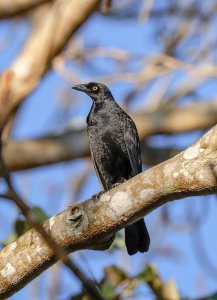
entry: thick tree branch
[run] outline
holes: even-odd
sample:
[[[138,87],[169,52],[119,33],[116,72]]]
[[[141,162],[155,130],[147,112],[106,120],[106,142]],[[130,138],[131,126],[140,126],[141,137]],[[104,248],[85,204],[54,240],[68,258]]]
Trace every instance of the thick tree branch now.
[[[11,171],[16,171],[43,166],[55,163],[72,160],[74,159],[88,157],[90,153],[86,133],[86,129],[80,130],[75,129],[56,135],[47,136],[43,138],[19,141],[8,141],[3,146],[3,156],[7,165]],[[145,144],[142,144],[142,160],[144,165],[153,166],[175,155],[181,151],[180,149],[172,148],[171,147],[159,148],[151,147]]]
[[[153,112],[148,113],[142,112],[135,115],[134,119],[136,123],[141,139],[150,135],[163,133],[164,134],[172,134],[177,133],[188,132],[193,130],[204,129],[210,128],[210,127],[215,125],[217,121],[217,101],[205,102],[197,102],[191,105],[180,107],[176,107],[162,108]]]
[[[10,69],[11,77],[12,77],[8,94],[7,104],[3,112],[0,111],[0,128],[1,128],[12,112],[23,100],[23,99],[33,91],[49,68],[52,60],[63,48],[65,46],[72,35],[86,20],[96,9],[99,3],[99,0],[56,0],[50,8],[44,12],[40,19],[40,22],[36,22],[24,48]],[[2,93],[0,85],[0,106],[2,101],[1,96]]]
[[[89,150],[86,132],[86,124],[83,129],[72,128],[61,134],[52,135],[41,138],[23,141],[7,141],[3,146],[3,156],[6,163],[9,168],[14,171],[37,167],[88,156],[89,154]],[[135,114],[133,117],[138,128],[141,141],[147,136],[160,133],[169,134],[194,130],[206,129],[217,123],[217,100],[209,103],[201,102],[195,103],[189,106],[151,112],[144,112]],[[156,149],[153,154],[153,150],[144,145],[142,149],[143,155],[143,164],[150,165],[156,164],[168,158],[177,153],[177,149],[167,149],[163,152]]]
[[[104,248],[106,240],[110,239],[113,233],[149,213],[160,206],[170,201],[186,197],[197,195],[206,195],[216,193],[217,189],[217,125],[196,143],[183,152],[167,161],[156,166],[138,175],[130,180],[103,194],[99,198],[95,198],[85,201],[79,205],[70,207],[65,211],[53,217],[44,223],[44,228],[58,244],[65,248],[68,252],[75,251],[82,249],[97,249]],[[0,278],[1,282],[0,291],[0,298],[9,290],[15,292],[55,262],[54,253],[36,230],[32,229],[19,238],[13,243],[3,249],[0,253]]]
[[[34,167],[46,165],[62,161],[66,161],[78,158],[85,157],[89,155],[89,150],[86,132],[86,129],[79,130],[77,129],[72,129],[61,134],[46,136],[46,137],[29,140],[19,141],[10,141],[6,142],[3,146],[3,157],[6,164],[11,171],[22,170]],[[47,151],[43,151],[44,148]]]
[[[6,0],[0,0],[0,19],[10,18],[23,13],[40,5],[53,0],[13,0],[13,2]]]

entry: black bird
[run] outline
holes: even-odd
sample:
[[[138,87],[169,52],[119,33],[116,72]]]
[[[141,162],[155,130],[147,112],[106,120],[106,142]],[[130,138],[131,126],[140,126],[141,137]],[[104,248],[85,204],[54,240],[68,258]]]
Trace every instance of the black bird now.
[[[97,175],[103,189],[108,190],[114,186],[114,184],[120,183],[133,177],[142,171],[141,155],[139,139],[136,127],[129,115],[117,104],[108,88],[104,84],[93,82],[77,85],[72,88],[84,92],[91,97],[93,101],[92,106],[87,118],[87,129],[92,157]],[[125,228],[125,241],[128,253],[128,254],[132,255],[138,252],[147,252],[149,248],[150,238],[143,218],[140,220],[130,225]]]

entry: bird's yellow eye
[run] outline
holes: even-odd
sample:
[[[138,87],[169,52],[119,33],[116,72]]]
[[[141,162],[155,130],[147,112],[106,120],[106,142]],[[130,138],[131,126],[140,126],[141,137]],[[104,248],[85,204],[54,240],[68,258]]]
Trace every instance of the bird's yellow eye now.
[[[98,87],[97,86],[93,86],[92,89],[94,91],[98,91]]]

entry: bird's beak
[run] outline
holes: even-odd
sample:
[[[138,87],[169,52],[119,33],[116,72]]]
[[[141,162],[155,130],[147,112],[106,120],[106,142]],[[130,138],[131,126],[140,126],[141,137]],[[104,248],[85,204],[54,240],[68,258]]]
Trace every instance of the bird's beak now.
[[[86,92],[88,91],[87,87],[83,84],[79,84],[74,86],[71,88],[79,91]]]

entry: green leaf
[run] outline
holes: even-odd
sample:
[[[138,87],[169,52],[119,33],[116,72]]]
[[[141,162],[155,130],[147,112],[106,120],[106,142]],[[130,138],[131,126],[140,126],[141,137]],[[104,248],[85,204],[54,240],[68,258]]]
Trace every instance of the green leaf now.
[[[102,285],[101,290],[101,292],[103,296],[104,297],[109,299],[113,299],[115,296],[116,295],[114,290],[111,284],[110,284],[106,282]]]
[[[153,265],[146,265],[143,271],[138,274],[137,277],[138,278],[145,281],[150,281],[157,276],[157,273]]]
[[[34,206],[32,209],[36,214],[40,221],[43,222],[48,219],[48,216],[40,207]]]
[[[17,219],[14,224],[14,229],[18,237],[22,235],[31,228],[31,227],[26,220]]]
[[[14,223],[14,231],[10,234],[8,236],[2,243],[3,246],[5,246],[11,243],[17,238],[22,235],[30,229],[33,227],[23,218],[24,217],[18,216]],[[48,219],[48,218],[47,214],[39,207],[35,206],[32,209],[33,211],[37,216],[40,222],[43,222]]]
[[[21,219],[20,218],[19,216],[15,222],[14,227],[16,233],[18,237],[25,233],[26,232],[33,227],[25,220]],[[32,209],[32,210],[37,216],[40,222],[42,222],[49,218],[48,217],[42,209],[36,206],[35,205]]]
[[[216,293],[211,296],[211,300],[217,300],[217,293]]]

